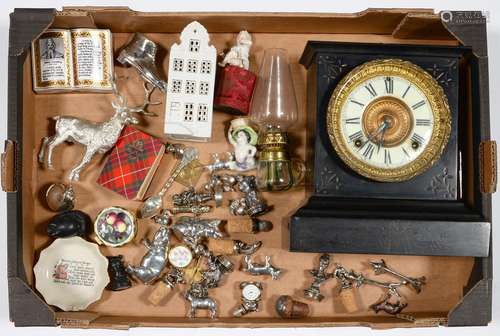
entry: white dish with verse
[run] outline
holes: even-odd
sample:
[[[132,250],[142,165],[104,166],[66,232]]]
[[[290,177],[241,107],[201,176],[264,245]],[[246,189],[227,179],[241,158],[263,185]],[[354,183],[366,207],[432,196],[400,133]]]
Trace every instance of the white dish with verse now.
[[[78,311],[86,308],[101,297],[103,291],[109,282],[109,278],[107,270],[109,260],[100,253],[97,245],[86,241],[80,237],[58,238],[47,248],[42,251],[38,262],[34,268],[36,283],[36,288],[43,296],[47,303],[56,306],[65,311]]]

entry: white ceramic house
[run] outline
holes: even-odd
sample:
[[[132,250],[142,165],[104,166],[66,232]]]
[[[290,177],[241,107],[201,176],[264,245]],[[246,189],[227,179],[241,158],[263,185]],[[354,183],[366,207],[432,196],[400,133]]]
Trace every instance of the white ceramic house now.
[[[168,83],[164,131],[167,136],[174,139],[200,141],[209,141],[212,131],[213,102],[217,52],[215,47],[209,44],[209,35],[206,29],[199,23],[195,21],[187,25],[182,31],[179,44],[175,43],[171,46],[169,60]]]

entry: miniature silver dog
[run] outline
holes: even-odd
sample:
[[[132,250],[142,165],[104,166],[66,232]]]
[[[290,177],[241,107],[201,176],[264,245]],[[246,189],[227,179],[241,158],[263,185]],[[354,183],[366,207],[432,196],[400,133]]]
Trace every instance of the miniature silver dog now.
[[[141,266],[133,266],[129,265],[125,268],[127,272],[141,281],[146,284],[150,284],[160,276],[167,263],[167,249],[170,239],[169,229],[165,226],[163,226],[155,233],[152,243],[147,238],[143,242],[148,251],[144,256],[141,262]]]
[[[241,270],[253,275],[270,275],[273,280],[277,280],[281,274],[282,270],[272,265],[271,264],[271,256],[265,256],[265,265],[261,264],[253,263],[248,255],[244,257],[244,263],[242,266]]]
[[[140,122],[130,113],[140,113],[144,115],[155,115],[145,111],[145,107],[149,104],[156,104],[149,101],[150,92],[145,85],[146,94],[143,105],[134,108],[128,107],[126,98],[121,95],[117,90],[114,83],[113,88],[116,100],[111,103],[116,112],[112,118],[104,122],[98,123],[73,117],[63,116],[56,116],[52,118],[56,120],[55,131],[55,135],[51,137],[44,137],[38,159],[40,163],[45,164],[45,153],[47,150],[47,167],[53,170],[52,157],[53,149],[58,145],[66,141],[72,143],[79,143],[86,147],[85,153],[80,163],[72,169],[69,175],[69,180],[74,181],[78,181],[82,170],[91,160],[96,153],[104,154],[114,146],[123,128],[129,124],[137,124]]]
[[[186,300],[190,301],[191,307],[188,317],[192,318],[196,317],[196,313],[197,309],[205,309],[209,310],[210,318],[215,319],[217,312],[217,307],[216,302],[212,298],[206,297],[201,297],[195,296],[191,291],[187,291],[185,295]]]
[[[172,227],[172,229],[177,238],[182,240],[193,248],[200,244],[204,238],[212,238],[219,239],[225,236],[223,232],[221,232],[220,227],[223,221],[219,219],[209,219],[184,216],[178,219]]]

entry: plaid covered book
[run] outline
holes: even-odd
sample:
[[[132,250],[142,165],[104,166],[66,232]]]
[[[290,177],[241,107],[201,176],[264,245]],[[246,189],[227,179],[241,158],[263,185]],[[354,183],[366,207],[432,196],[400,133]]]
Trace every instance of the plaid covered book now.
[[[158,166],[165,149],[165,147],[159,139],[145,133],[131,126],[126,126],[119,137],[115,146],[110,153],[99,177],[97,183],[106,188],[116,192],[130,200],[141,200],[145,193]]]

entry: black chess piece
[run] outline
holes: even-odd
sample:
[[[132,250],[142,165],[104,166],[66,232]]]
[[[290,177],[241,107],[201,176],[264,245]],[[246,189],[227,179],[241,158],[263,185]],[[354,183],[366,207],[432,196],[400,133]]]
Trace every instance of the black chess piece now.
[[[131,282],[126,271],[122,261],[123,257],[124,256],[120,255],[116,256],[107,256],[109,262],[108,267],[108,271],[110,278],[110,282],[108,286],[108,289],[115,291],[125,290],[131,287]]]

